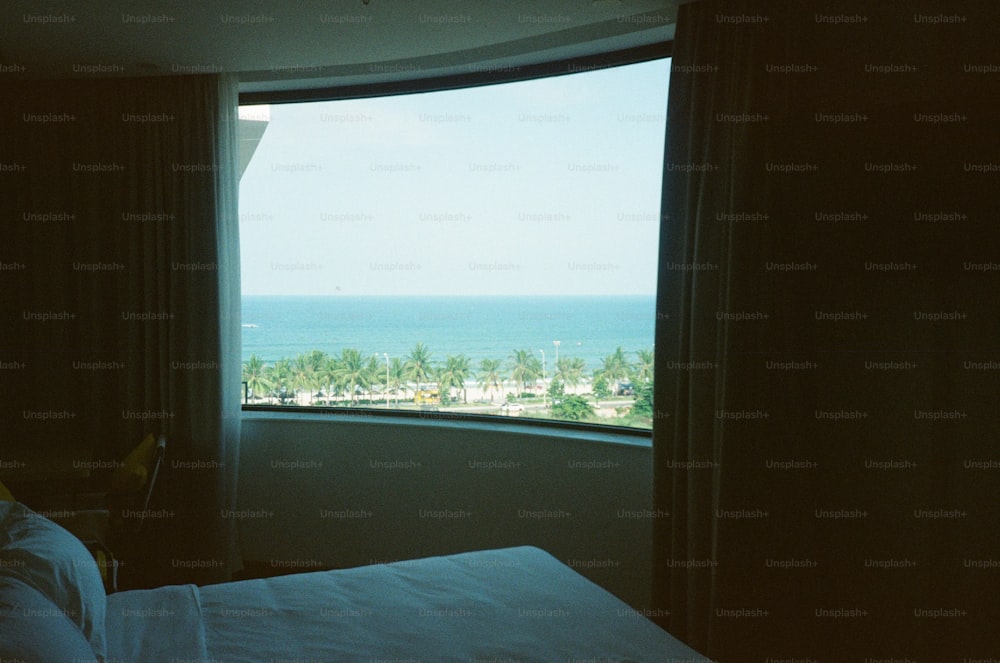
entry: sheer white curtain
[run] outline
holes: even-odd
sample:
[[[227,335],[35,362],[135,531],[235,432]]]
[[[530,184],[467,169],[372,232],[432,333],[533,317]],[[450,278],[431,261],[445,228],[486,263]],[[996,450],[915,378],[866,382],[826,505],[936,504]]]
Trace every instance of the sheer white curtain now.
[[[240,431],[240,276],[238,210],[237,140],[236,136],[238,97],[235,79],[223,76],[207,78],[192,84],[185,105],[192,116],[190,125],[177,136],[180,140],[177,161],[170,164],[175,209],[182,209],[185,222],[177,233],[167,233],[159,274],[169,284],[161,307],[184,321],[174,327],[166,345],[169,364],[164,384],[165,410],[174,415],[166,421],[171,444],[171,461],[164,477],[164,503],[178,506],[177,526],[163,528],[162,549],[171,551],[169,560],[161,559],[162,573],[205,581],[225,579],[238,564],[235,521],[229,514],[235,505]]]

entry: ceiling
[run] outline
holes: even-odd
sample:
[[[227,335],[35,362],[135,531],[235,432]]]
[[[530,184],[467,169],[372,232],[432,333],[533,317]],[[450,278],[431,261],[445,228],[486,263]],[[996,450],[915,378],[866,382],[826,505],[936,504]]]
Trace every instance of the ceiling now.
[[[386,82],[505,69],[672,40],[677,5],[685,0],[278,0],[163,0],[156,2],[129,0],[70,0],[57,5],[30,0],[5,0],[0,7],[0,71],[5,78],[69,78],[115,76],[146,76],[225,72],[239,73],[242,91],[286,90]]]

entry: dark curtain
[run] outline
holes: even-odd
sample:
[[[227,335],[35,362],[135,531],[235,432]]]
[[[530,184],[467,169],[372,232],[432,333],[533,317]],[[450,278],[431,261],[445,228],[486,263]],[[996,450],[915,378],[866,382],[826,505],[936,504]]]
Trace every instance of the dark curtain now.
[[[167,453],[137,554],[123,569],[124,583],[225,579],[236,562],[234,522],[224,517],[234,504],[239,426],[239,277],[237,199],[235,161],[236,88],[229,78],[207,76],[146,79],[0,83],[0,175],[3,239],[0,248],[3,332],[0,342],[0,409],[5,477],[26,486],[31,480],[70,481],[105,474],[149,433],[167,435]]]
[[[1000,71],[995,49],[996,3],[897,3],[705,2],[682,6],[673,49],[666,143],[656,353],[654,613],[673,634],[717,660],[736,663],[774,659],[939,661],[1000,655],[995,629],[1000,584],[1000,455],[997,395],[1000,384],[1000,129]]]

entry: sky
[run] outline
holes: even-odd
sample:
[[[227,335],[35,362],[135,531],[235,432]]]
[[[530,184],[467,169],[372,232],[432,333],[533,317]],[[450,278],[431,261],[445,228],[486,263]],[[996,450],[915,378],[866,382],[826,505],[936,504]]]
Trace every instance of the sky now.
[[[250,295],[654,295],[655,289],[669,60],[656,61],[537,80],[459,90],[356,100],[270,105],[270,122],[240,182],[242,293]]]

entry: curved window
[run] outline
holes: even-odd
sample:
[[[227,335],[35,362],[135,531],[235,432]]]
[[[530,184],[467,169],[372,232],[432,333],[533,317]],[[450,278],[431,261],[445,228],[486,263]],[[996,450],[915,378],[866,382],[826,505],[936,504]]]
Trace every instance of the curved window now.
[[[651,428],[656,279],[669,59],[660,59],[520,81],[390,96],[241,106],[242,173],[240,188],[244,404],[296,408],[403,410],[469,417],[492,416]]]

